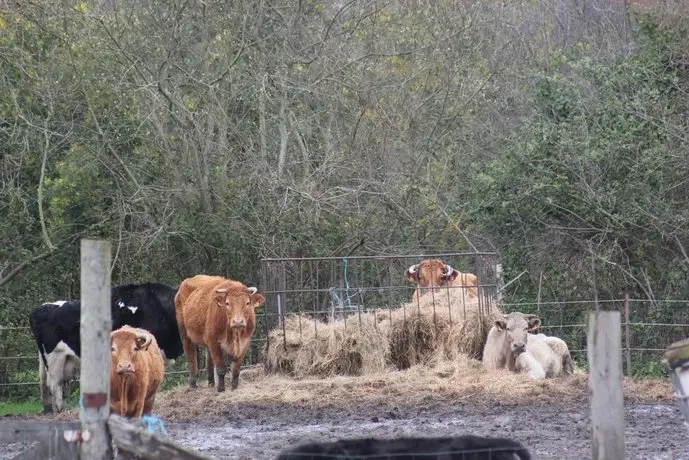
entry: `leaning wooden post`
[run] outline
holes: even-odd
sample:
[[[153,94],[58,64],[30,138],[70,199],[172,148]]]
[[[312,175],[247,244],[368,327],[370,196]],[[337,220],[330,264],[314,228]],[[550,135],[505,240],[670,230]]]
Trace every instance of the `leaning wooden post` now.
[[[615,459],[625,459],[625,439],[623,390],[622,383],[621,316],[619,311],[596,311],[589,313],[587,343],[590,383],[592,391],[591,402],[592,444],[592,460]]]
[[[81,243],[81,317],[80,324],[81,358],[80,386],[81,400],[80,419],[82,423],[82,436],[85,440],[81,445],[81,458],[91,460],[103,460],[112,458],[111,442],[107,427],[107,423],[110,412],[109,408],[110,390],[110,333],[112,328],[111,307],[111,276],[110,272],[111,254],[111,244],[106,241],[83,239]]]

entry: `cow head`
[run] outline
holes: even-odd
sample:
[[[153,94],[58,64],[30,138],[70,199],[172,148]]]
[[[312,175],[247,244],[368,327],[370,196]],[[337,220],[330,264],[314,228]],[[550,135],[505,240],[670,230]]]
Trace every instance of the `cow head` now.
[[[501,331],[506,333],[506,339],[512,353],[519,354],[525,351],[528,338],[528,332],[536,330],[540,325],[541,321],[537,315],[529,315],[518,312],[513,312],[506,315],[502,319],[495,321],[495,326]]]
[[[216,299],[218,307],[225,309],[228,317],[230,327],[236,329],[243,329],[250,325],[255,324],[255,309],[264,303],[265,299],[263,295],[259,293],[257,288],[253,286],[248,287],[238,282],[236,285],[216,289]]]
[[[461,285],[476,286],[477,282],[476,275],[469,273],[461,273],[448,264],[439,259],[426,259],[417,264],[410,266],[405,272],[405,277],[410,281],[417,283],[422,296],[426,290],[436,289],[453,284],[461,274],[459,281]],[[475,290],[469,289],[469,292],[475,295]]]
[[[146,330],[125,326],[121,328],[111,332],[111,367],[117,374],[126,377],[133,376],[136,372],[136,367],[138,360],[139,353],[147,351],[151,344],[155,339],[153,335]]]

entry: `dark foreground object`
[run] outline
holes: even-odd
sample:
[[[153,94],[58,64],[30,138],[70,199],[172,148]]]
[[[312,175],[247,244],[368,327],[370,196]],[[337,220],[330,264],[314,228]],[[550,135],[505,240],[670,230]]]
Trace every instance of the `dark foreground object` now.
[[[518,442],[503,438],[492,438],[467,435],[456,437],[432,437],[426,438],[418,437],[391,439],[361,438],[355,439],[348,439],[324,443],[307,443],[281,452],[275,460],[304,460],[363,459],[407,460],[414,459],[433,460],[531,460],[531,456],[527,449]]]

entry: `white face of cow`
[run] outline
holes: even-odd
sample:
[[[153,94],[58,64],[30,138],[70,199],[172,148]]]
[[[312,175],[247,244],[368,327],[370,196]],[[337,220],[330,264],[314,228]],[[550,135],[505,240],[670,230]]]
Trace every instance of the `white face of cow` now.
[[[528,338],[528,332],[536,330],[540,325],[540,319],[535,315],[529,315],[518,312],[514,312],[504,315],[504,319],[495,321],[495,326],[500,330],[506,332],[506,339],[510,347],[511,353],[519,354],[525,351]]]

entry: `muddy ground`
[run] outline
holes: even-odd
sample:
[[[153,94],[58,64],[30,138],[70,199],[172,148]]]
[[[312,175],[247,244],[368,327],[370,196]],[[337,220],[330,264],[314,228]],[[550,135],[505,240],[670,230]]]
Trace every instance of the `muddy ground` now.
[[[169,435],[173,440],[219,459],[271,459],[284,448],[308,441],[328,441],[340,438],[369,436],[392,437],[411,435],[437,436],[470,434],[510,438],[522,442],[536,459],[580,460],[590,458],[590,425],[587,405],[560,407],[533,404],[508,407],[502,405],[479,408],[467,403],[448,400],[430,402],[424,407],[405,408],[398,405],[382,404],[343,408],[333,407],[314,408],[308,405],[271,403],[231,405],[223,418],[211,423],[168,421],[165,425]],[[637,404],[627,403],[626,408],[626,445],[630,459],[670,459],[689,458],[689,431],[683,425],[683,419],[676,404]],[[9,459],[22,452],[27,445],[7,444],[0,449],[0,458]]]
[[[435,404],[423,409],[407,409],[396,407],[362,407],[342,409],[333,408],[317,410],[296,406],[254,405],[238,413],[228,414],[227,423],[203,424],[168,423],[167,428],[172,438],[183,444],[188,445],[216,458],[251,459],[272,458],[283,448],[307,441],[330,441],[338,438],[368,436],[391,437],[412,435],[435,436],[470,434],[510,438],[522,442],[536,459],[582,460],[590,457],[590,424],[587,407],[501,406],[478,410],[469,406],[455,405],[449,400],[444,404]],[[671,459],[686,458],[689,448],[689,431],[682,425],[683,419],[676,404],[634,404],[626,407],[626,445],[630,459]]]
[[[357,377],[340,376],[326,379],[294,379],[279,375],[265,375],[260,368],[245,370],[237,390],[220,393],[203,385],[192,391],[183,384],[157,395],[154,413],[164,421],[169,435],[176,442],[196,449],[218,459],[272,459],[281,450],[307,441],[330,441],[342,438],[364,437],[439,436],[470,434],[514,439],[524,444],[536,459],[583,460],[591,457],[588,376],[582,372],[566,378],[534,382],[524,374],[488,370],[467,361]],[[626,444],[629,459],[689,459],[689,435],[668,379],[636,380],[625,378],[623,383],[626,413]],[[4,419],[38,420],[48,422],[55,420],[78,420],[78,410],[74,408],[60,414],[48,416],[29,414]],[[5,444],[0,447],[0,459],[10,459],[26,449],[27,445]]]

